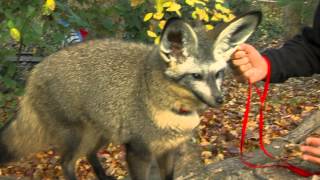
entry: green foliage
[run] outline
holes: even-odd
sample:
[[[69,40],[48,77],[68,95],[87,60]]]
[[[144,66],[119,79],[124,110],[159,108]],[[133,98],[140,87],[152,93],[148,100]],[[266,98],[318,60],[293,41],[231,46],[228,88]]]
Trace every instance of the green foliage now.
[[[251,0],[230,0],[228,1],[231,8],[232,9],[233,9],[236,14],[240,14],[248,11],[250,8],[255,2]]]
[[[143,22],[141,15],[144,10],[145,10],[145,6],[141,6],[134,8],[130,7],[130,2],[126,0],[118,0],[116,4],[112,5],[110,4],[92,3],[91,0],[77,0],[81,4],[78,6],[69,6],[65,3],[61,3],[57,2],[59,9],[64,10],[62,11],[68,15],[63,15],[63,19],[70,23],[72,27],[76,29],[82,27],[88,28],[90,34],[90,38],[113,37],[115,36],[123,38],[127,40],[145,40],[146,36],[142,32],[146,26]],[[55,12],[55,16],[59,16],[59,12]]]
[[[23,88],[21,84],[17,82],[14,78],[16,73],[16,64],[6,61],[0,61],[1,66],[0,75],[0,107],[3,111],[4,114],[5,112],[5,118],[10,119],[14,116],[17,103],[17,96],[19,96],[23,94]],[[0,128],[1,126],[1,122],[3,121],[0,121]]]
[[[160,41],[160,35],[163,28],[167,20],[174,17],[179,17],[188,20],[197,21],[202,22],[205,26],[207,31],[213,30],[218,23],[225,22],[229,22],[235,18],[233,12],[229,9],[229,5],[223,0],[210,1],[208,0],[153,0],[151,5],[144,17],[144,21],[150,23],[149,29],[147,32],[148,36],[154,39],[154,41],[157,45]]]
[[[43,16],[41,10],[42,2],[34,0],[25,0],[27,1],[19,0],[15,1],[7,0],[1,0],[0,5],[0,55],[0,107],[2,110],[2,117],[10,118],[14,113],[15,107],[17,103],[17,96],[21,95],[23,91],[22,84],[17,81],[16,78],[17,67],[15,62],[7,61],[7,57],[14,56],[21,54],[25,47],[30,47],[36,44],[40,47],[47,47],[47,38],[43,38],[47,32],[54,31],[56,30],[47,28],[54,24],[52,20],[49,20],[49,17]],[[61,32],[60,30],[55,32]],[[60,44],[62,39],[60,38]]]
[[[110,7],[110,10],[114,12],[114,15],[120,17],[123,21],[116,29],[115,27],[113,34],[116,34],[117,30],[123,32],[122,38],[126,40],[134,40],[147,41],[148,39],[146,35],[147,26],[143,21],[143,12],[145,12],[147,7],[147,4],[143,4],[137,7],[133,8],[131,6],[129,1],[127,0],[118,0],[116,5]]]

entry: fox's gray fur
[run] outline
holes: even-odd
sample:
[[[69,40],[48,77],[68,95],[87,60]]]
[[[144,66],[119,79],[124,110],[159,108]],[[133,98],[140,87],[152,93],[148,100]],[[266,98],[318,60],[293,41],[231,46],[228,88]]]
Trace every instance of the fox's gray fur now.
[[[127,153],[127,160],[130,174],[132,179],[142,180],[147,179],[152,156],[158,161],[162,178],[168,180],[173,178],[174,157],[172,151],[187,139],[200,120],[197,111],[202,109],[208,105],[212,107],[222,103],[220,85],[216,80],[221,79],[219,72],[226,66],[226,62],[237,45],[245,41],[254,30],[259,22],[261,13],[253,12],[239,18],[220,30],[209,33],[202,30],[195,31],[187,24],[179,20],[171,20],[166,26],[162,36],[160,45],[156,46],[108,39],[91,41],[66,48],[48,57],[34,68],[28,80],[26,92],[21,101],[19,114],[16,120],[6,125],[0,132],[0,163],[7,162],[27,154],[44,148],[49,144],[53,144],[61,154],[62,168],[67,179],[76,179],[74,170],[75,162],[79,156],[86,156],[91,164],[99,179],[108,179],[96,156],[96,152],[104,145],[110,142],[125,144]]]

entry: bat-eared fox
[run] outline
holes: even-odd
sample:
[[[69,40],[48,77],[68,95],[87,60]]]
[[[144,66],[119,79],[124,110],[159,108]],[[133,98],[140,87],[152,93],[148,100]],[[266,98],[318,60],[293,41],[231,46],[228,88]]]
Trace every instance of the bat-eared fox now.
[[[63,173],[67,180],[76,180],[75,163],[79,157],[85,156],[91,165],[98,179],[114,179],[106,174],[97,157],[97,151],[105,145],[112,142],[124,145],[126,150],[126,159],[131,179],[136,180],[149,180],[150,161],[155,159],[159,166],[161,179],[169,180],[174,178],[174,150],[191,136],[193,130],[199,123],[200,119],[197,112],[209,107],[215,107],[223,103],[221,84],[225,68],[230,57],[240,43],[245,42],[254,31],[260,22],[261,12],[250,12],[238,18],[211,31],[207,31],[200,27],[194,27],[179,19],[172,19],[167,22],[162,33],[159,45],[152,45],[109,39],[89,41],[65,48],[47,57],[33,69],[28,79],[25,93],[19,105],[20,108],[16,119],[6,124],[0,131],[0,164],[4,164],[15,160],[28,154],[45,148],[52,144],[60,154]]]

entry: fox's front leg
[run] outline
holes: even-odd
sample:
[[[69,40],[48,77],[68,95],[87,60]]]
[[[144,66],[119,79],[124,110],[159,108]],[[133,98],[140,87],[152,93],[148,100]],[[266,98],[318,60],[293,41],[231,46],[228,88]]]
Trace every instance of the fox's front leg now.
[[[127,144],[126,145],[126,157],[128,165],[129,173],[132,180],[149,180],[149,178],[151,163],[152,158],[151,154],[145,146],[139,143],[129,143]]]
[[[160,171],[161,179],[164,180],[173,180],[174,172],[175,153],[177,151],[173,150],[170,150],[161,155],[157,157],[157,161]]]

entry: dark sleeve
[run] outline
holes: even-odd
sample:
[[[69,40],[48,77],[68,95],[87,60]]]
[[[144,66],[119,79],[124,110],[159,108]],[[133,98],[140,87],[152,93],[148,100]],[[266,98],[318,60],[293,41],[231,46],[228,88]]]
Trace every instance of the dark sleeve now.
[[[310,76],[316,73],[320,73],[320,10],[318,5],[314,20],[314,24],[312,28],[308,27],[304,28],[301,34],[298,35],[293,38],[285,43],[281,48],[277,49],[269,49],[262,53],[263,55],[267,56],[270,61],[271,67],[271,82],[282,82],[286,80],[291,77],[306,76]]]

